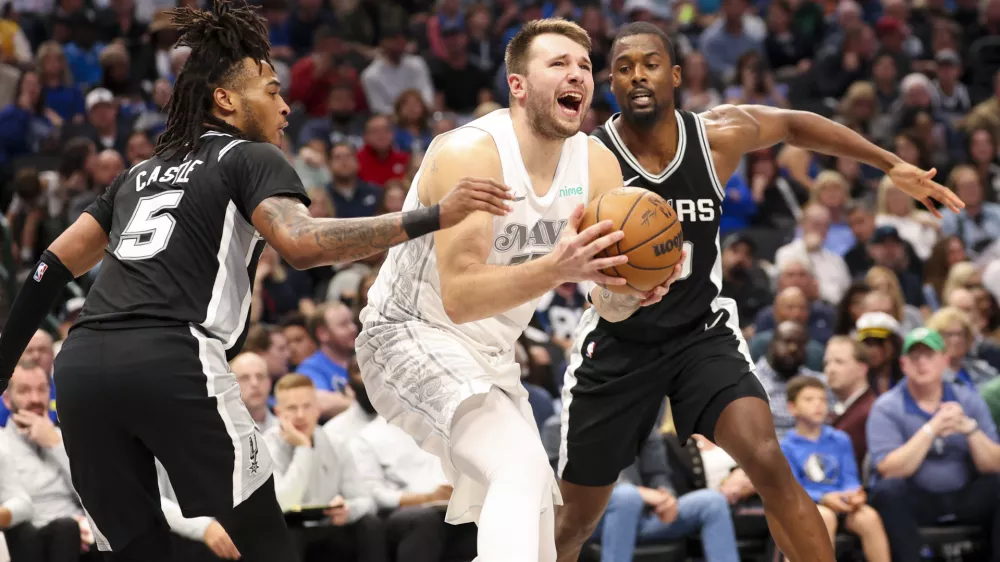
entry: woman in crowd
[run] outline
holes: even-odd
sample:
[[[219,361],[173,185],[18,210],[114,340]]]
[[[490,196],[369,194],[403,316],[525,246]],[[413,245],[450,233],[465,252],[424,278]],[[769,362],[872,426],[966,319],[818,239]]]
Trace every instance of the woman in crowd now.
[[[872,290],[887,294],[892,299],[894,309],[892,315],[900,324],[904,334],[923,325],[923,316],[920,310],[916,307],[906,303],[897,275],[886,267],[877,266],[871,268],[865,277],[865,282]]]
[[[985,188],[984,193],[984,200],[992,202],[1000,202],[1000,156],[998,152],[997,140],[994,133],[991,129],[983,127],[973,128],[968,134],[967,151],[968,163],[973,166],[983,179]]]
[[[73,86],[73,79],[62,47],[57,41],[46,41],[39,46],[37,57],[37,70],[42,86],[42,91],[45,107],[53,110],[63,121],[82,121],[85,116],[85,108],[84,97],[81,91]]]
[[[685,57],[683,67],[683,80],[680,92],[680,105],[682,109],[693,112],[703,112],[722,103],[722,97],[716,89],[711,85],[707,62],[703,54],[697,51],[693,51]]]
[[[855,330],[856,322],[863,312],[863,301],[865,296],[869,294],[872,290],[864,280],[855,280],[845,293],[841,301],[836,308],[834,330],[834,335],[851,335]]]
[[[423,153],[429,145],[432,138],[429,123],[430,112],[419,91],[415,89],[409,89],[400,93],[394,104],[394,114],[395,126],[394,145],[401,150],[412,153]]]
[[[968,385],[978,390],[984,385],[998,376],[997,371],[986,362],[976,357],[973,353],[978,334],[968,315],[959,308],[949,306],[941,309],[929,318],[926,324],[927,327],[940,333],[946,344],[945,353],[949,360],[949,370],[945,374],[946,380]]]
[[[942,301],[945,284],[952,266],[968,259],[962,242],[957,236],[950,236],[939,239],[934,245],[928,258],[924,264],[923,278],[925,282],[924,291],[925,300],[932,310],[936,310]]]
[[[929,257],[939,234],[940,222],[928,212],[917,208],[914,200],[894,186],[890,176],[884,176],[878,186],[876,225],[881,226],[887,225],[895,227],[901,238],[910,243],[913,247],[916,254],[922,261],[926,261]]]

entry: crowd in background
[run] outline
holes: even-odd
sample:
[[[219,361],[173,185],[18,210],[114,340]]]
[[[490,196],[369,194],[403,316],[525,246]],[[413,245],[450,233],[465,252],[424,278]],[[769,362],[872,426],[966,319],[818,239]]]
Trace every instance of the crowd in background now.
[[[782,145],[749,154],[724,189],[721,254],[724,296],[736,300],[749,357],[769,395],[780,438],[797,476],[819,505],[834,537],[839,525],[858,536],[867,559],[909,561],[935,554],[915,539],[919,528],[960,524],[981,529],[981,543],[1000,549],[997,434],[1000,401],[1000,0],[492,0],[260,0],[284,97],[293,108],[282,148],[309,192],[314,217],[366,217],[399,210],[424,152],[433,137],[508,104],[503,49],[524,22],[543,17],[572,18],[592,36],[596,91],[583,130],[588,133],[618,110],[608,85],[608,53],[616,28],[628,21],[651,21],[670,33],[684,74],[676,105],[696,113],[727,102],[809,110],[829,116],[919,167],[930,169],[967,204],[963,212],[938,218],[900,192],[879,169]],[[368,561],[470,560],[475,554],[475,529],[444,525],[442,507],[452,492],[436,460],[374,413],[352,359],[360,312],[384,254],[339,268],[296,271],[268,248],[259,259],[246,351],[231,366],[277,464],[277,494],[307,560],[345,555]],[[0,0],[0,278],[5,306],[41,253],[122,171],[151,156],[176,75],[188,56],[163,12],[176,0]],[[21,360],[0,412],[0,527],[14,562],[94,557],[93,535],[72,487],[51,385],[52,360],[80,308],[95,271],[76,281]],[[616,562],[630,559],[635,546],[707,538],[688,555],[724,561],[748,558],[745,538],[767,534],[751,484],[725,453],[699,436],[684,444],[672,438],[668,403],[662,424],[643,447],[635,465],[623,473],[589,553]],[[546,294],[517,351],[540,433],[553,459],[558,458],[560,394],[568,350],[586,299],[573,284]],[[164,469],[158,467],[164,513],[176,536],[177,560],[234,559],[237,554],[224,529],[212,519],[183,517]],[[925,434],[922,454],[902,460],[899,452]]]

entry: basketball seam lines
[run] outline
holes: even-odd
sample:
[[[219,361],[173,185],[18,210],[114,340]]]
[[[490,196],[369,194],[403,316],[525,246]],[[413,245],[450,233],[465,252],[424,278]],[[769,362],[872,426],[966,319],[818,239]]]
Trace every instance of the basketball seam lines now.
[[[623,252],[619,254],[626,254],[631,251],[645,244],[654,239],[661,234],[669,229],[679,221],[675,217],[675,220],[658,232],[646,239]]]
[[[641,195],[641,196],[635,200],[618,227],[619,230],[623,229],[628,219],[638,204],[650,194],[648,193]],[[619,255],[623,254],[621,253],[620,247],[621,239],[616,244],[616,249]]]
[[[655,271],[668,269],[673,267],[677,264],[679,260],[678,260],[673,263],[667,266],[657,267],[651,267],[649,268],[636,266],[630,263],[624,264],[630,267],[640,270],[647,271]]]

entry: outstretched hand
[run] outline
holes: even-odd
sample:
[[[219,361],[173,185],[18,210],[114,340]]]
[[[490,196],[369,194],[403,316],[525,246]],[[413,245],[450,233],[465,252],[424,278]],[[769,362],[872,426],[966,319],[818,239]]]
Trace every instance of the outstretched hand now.
[[[933,180],[937,173],[936,168],[926,171],[907,163],[898,163],[888,173],[895,186],[921,203],[933,214],[940,219],[942,216],[932,201],[938,201],[957,214],[966,205],[952,191]]]

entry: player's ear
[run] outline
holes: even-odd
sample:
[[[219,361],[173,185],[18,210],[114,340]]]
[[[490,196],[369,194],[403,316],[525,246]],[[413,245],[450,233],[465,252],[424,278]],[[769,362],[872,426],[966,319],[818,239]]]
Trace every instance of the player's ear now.
[[[234,91],[228,90],[224,88],[218,87],[213,90],[213,100],[216,107],[220,109],[223,113],[230,114],[235,112],[237,107],[237,101],[238,94]]]
[[[682,82],[681,65],[674,65],[672,68],[672,72],[673,84],[674,88],[679,88]]]
[[[518,99],[523,99],[527,94],[527,81],[526,76],[518,74],[509,74],[507,80],[511,97]]]

